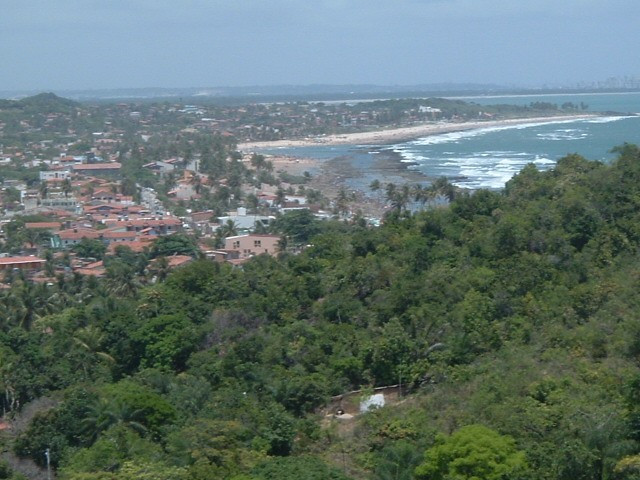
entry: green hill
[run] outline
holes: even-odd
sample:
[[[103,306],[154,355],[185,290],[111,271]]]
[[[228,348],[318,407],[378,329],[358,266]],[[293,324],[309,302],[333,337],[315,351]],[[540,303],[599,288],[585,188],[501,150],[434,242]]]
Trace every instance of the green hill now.
[[[565,156],[552,171],[538,172],[532,164],[513,178],[502,192],[459,194],[450,205],[418,213],[390,213],[381,228],[317,221],[299,213],[275,224],[292,231],[297,223],[313,234],[305,251],[299,255],[283,254],[279,260],[260,255],[239,269],[202,260],[175,271],[163,283],[142,287],[135,281],[136,256],[123,253],[111,261],[105,281],[64,280],[52,289],[30,285],[16,278],[1,300],[6,313],[0,324],[0,391],[8,392],[0,401],[7,411],[52,392],[60,398],[60,405],[36,417],[12,448],[43,463],[42,451],[49,447],[60,479],[132,478],[146,471],[150,478],[202,479],[331,478],[412,479],[416,465],[419,478],[617,479],[636,479],[640,470],[640,314],[640,149],[624,144],[611,165],[588,161],[577,155]],[[406,386],[406,395],[398,404],[349,420],[326,419],[320,412],[332,395],[400,382]]]
[[[53,93],[41,93],[36,95],[17,100],[0,100],[0,109],[14,109],[21,110],[27,113],[67,113],[73,109],[79,107],[80,104],[72,100],[66,99],[58,96]]]

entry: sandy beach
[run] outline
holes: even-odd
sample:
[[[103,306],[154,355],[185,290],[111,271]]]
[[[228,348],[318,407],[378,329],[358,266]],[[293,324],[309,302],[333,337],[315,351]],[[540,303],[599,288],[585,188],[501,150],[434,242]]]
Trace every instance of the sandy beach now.
[[[262,149],[301,147],[323,145],[380,145],[391,144],[427,136],[467,130],[534,123],[550,123],[595,117],[595,114],[582,114],[558,116],[519,118],[455,123],[451,122],[432,122],[411,126],[375,131],[313,137],[302,139],[239,143],[237,149],[243,152],[250,152]]]
[[[593,114],[519,118],[455,123],[429,123],[385,130],[326,136],[302,139],[265,142],[246,142],[238,145],[238,150],[248,153],[265,149],[290,148],[312,146],[355,145],[377,145],[382,147],[376,160],[366,172],[353,167],[349,158],[339,156],[333,159],[321,160],[276,154],[266,156],[272,163],[276,172],[283,171],[293,175],[301,175],[306,171],[312,172],[312,179],[306,186],[320,191],[329,198],[334,199],[343,187],[358,198],[350,206],[355,210],[361,210],[366,216],[381,217],[385,210],[385,204],[380,196],[373,197],[368,189],[368,176],[372,175],[384,182],[419,184],[432,180],[418,170],[407,168],[408,164],[396,153],[386,150],[381,146],[390,145],[428,136],[476,129],[519,125],[552,123],[597,117]]]

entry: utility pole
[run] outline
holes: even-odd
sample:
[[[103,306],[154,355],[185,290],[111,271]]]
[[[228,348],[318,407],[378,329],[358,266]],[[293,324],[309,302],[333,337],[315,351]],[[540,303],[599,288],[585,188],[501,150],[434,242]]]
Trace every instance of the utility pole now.
[[[47,480],[51,480],[50,458],[50,450],[48,447],[45,451],[45,455],[47,463]]]

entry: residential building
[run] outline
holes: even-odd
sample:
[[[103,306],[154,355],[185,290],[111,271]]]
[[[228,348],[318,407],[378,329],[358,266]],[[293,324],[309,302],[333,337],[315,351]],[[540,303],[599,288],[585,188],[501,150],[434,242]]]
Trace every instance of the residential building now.
[[[17,269],[24,270],[38,270],[43,268],[47,260],[32,256],[17,256],[13,257],[6,257],[0,258],[0,271]]]
[[[275,255],[279,250],[279,244],[281,237],[277,235],[259,234],[247,234],[249,235],[230,236],[225,239],[225,251],[238,251],[240,258],[247,258],[253,256],[262,254]]]
[[[246,208],[241,207],[235,212],[231,212],[227,215],[219,218],[219,224],[224,225],[230,220],[233,222],[237,230],[249,231],[255,229],[256,223],[260,223],[266,227],[276,218],[273,216],[258,215],[252,214],[247,214]]]

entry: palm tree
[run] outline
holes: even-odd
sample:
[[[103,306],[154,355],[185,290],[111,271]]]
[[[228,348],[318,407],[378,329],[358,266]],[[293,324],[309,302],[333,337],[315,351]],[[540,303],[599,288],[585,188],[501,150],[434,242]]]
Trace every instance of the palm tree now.
[[[218,189],[215,195],[216,199],[220,202],[227,206],[231,197],[231,191],[227,186],[222,185]]]
[[[252,156],[250,161],[251,165],[258,169],[264,168],[265,164],[265,157],[262,155],[254,153]]]
[[[238,235],[237,227],[236,223],[232,220],[228,219],[225,224],[220,227],[221,230],[222,228],[222,236],[225,238],[230,236],[234,236]]]
[[[62,190],[64,193],[66,199],[71,191],[72,193],[72,186],[71,182],[69,178],[65,178],[63,182],[62,183]]]
[[[259,200],[257,196],[252,193],[246,196],[246,203],[249,208],[253,211],[257,211],[259,204]]]
[[[348,200],[349,200],[346,192],[344,188],[341,188],[336,199],[336,207],[339,214],[346,217],[349,212]]]
[[[411,191],[409,186],[405,184],[399,190],[396,185],[392,183],[388,183],[386,187],[386,200],[391,203],[392,208],[400,212],[405,209],[409,200]]]
[[[402,210],[406,210],[410,200],[411,196],[411,188],[408,184],[404,184],[401,189],[400,191],[399,204],[399,209]]]
[[[35,288],[30,282],[22,282],[14,291],[14,288],[8,298],[8,303],[12,305],[9,311],[13,314],[14,321],[27,331],[31,330],[34,321],[39,318],[44,314],[48,313],[48,309],[53,306],[43,294],[46,287]]]
[[[162,282],[166,279],[169,273],[170,269],[169,261],[166,256],[160,256],[153,262],[153,266],[152,270],[156,275],[157,281]]]
[[[442,196],[446,198],[450,202],[454,200],[458,192],[454,184],[450,183],[446,177],[440,177],[434,182],[430,188],[434,191],[434,196]]]
[[[13,272],[11,279],[12,287],[5,298],[6,311],[11,319],[11,324],[21,326],[26,330],[30,330],[33,322],[37,316],[36,311],[39,302],[35,298],[35,293],[31,284],[26,282],[23,278],[17,277],[23,272]]]
[[[387,184],[385,188],[385,197],[388,202],[391,202],[395,196],[397,192],[397,188],[395,184],[393,183],[387,183]]]
[[[91,326],[86,327],[78,330],[73,338],[74,343],[79,346],[83,350],[88,352],[90,357],[96,357],[110,364],[115,364],[115,359],[107,353],[102,351],[101,346],[104,341],[105,335],[97,327]],[[86,377],[87,373],[87,366],[85,362],[83,367]]]
[[[268,230],[264,223],[260,221],[256,221],[254,227],[253,233],[258,234],[267,234]]]
[[[40,197],[43,199],[47,198],[48,192],[49,192],[48,185],[46,181],[42,181],[41,185],[40,183],[39,191]]]
[[[277,244],[277,251],[279,256],[285,254],[287,251],[289,245],[289,241],[287,236],[286,235],[282,235],[278,241]]]
[[[191,176],[189,182],[194,188],[196,194],[199,194],[201,190],[202,186],[201,178],[199,174],[195,173]]]
[[[45,268],[44,268],[46,276],[51,278],[54,277],[55,273],[55,265],[52,255],[51,258],[46,258]],[[48,255],[50,251],[51,250],[47,250]]]
[[[136,410],[121,400],[110,398],[100,398],[89,407],[89,414],[80,421],[84,431],[93,441],[97,439],[100,433],[114,426],[123,426],[131,429],[142,435],[146,433],[147,429],[141,422],[144,413],[141,409]]]
[[[140,285],[136,278],[133,268],[120,262],[110,265],[106,270],[106,282],[107,290],[113,295],[121,297],[135,297],[140,286]]]

